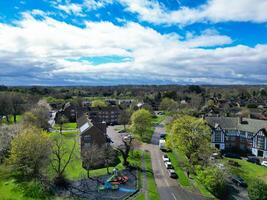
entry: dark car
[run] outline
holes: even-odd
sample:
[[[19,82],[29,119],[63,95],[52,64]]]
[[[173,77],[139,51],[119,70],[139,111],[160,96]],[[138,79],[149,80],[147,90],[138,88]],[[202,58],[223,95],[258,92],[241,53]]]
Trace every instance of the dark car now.
[[[165,133],[161,133],[160,135],[160,139],[166,139],[166,134]]]
[[[260,160],[258,158],[254,157],[248,157],[247,161],[253,163],[260,165]]]
[[[236,153],[226,153],[225,152],[224,157],[232,158],[241,159],[240,155]]]
[[[170,169],[168,171],[169,177],[176,179],[178,178],[178,176],[175,171],[176,170]]]
[[[238,186],[245,187],[247,187],[247,185],[243,179],[241,177],[237,176],[233,176],[232,178],[232,182]]]

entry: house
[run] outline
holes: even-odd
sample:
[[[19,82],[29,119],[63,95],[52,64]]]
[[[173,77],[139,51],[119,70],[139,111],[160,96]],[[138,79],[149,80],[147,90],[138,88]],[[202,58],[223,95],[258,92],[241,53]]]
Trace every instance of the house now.
[[[80,141],[81,155],[83,162],[83,166],[87,166],[84,160],[84,156],[87,151],[90,151],[92,146],[95,146],[99,148],[103,147],[105,145],[109,145],[108,142],[106,130],[106,124],[104,123],[98,123],[94,124],[90,121],[86,115],[82,115],[81,117],[77,119],[77,124],[80,134]],[[102,162],[98,162],[96,166],[93,167],[96,168],[103,166],[105,164],[103,160]]]
[[[206,120],[212,130],[212,136],[211,141],[214,146],[221,150],[237,150],[251,153],[257,156],[267,157],[267,136],[266,132],[267,128],[267,121],[247,118],[237,117],[206,117]]]
[[[119,117],[122,111],[119,107],[115,106],[109,106],[107,107],[93,107],[89,108],[88,113],[90,119],[95,123],[99,123],[104,122],[108,125],[114,125],[119,124]]]
[[[77,119],[82,116],[85,111],[86,110],[82,107],[79,107],[75,105],[68,102],[69,103],[64,104],[64,106],[57,112],[56,117],[56,122],[58,118],[59,117],[63,115],[66,117],[69,122],[76,122]]]

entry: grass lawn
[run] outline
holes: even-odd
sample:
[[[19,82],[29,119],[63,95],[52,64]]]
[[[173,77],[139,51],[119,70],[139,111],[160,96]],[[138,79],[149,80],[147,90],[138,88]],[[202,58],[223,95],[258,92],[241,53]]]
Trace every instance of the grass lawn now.
[[[192,187],[189,179],[185,174],[181,166],[180,167],[180,163],[177,159],[177,157],[173,152],[169,152],[168,155],[178,176],[179,178],[177,180],[180,185],[186,188],[190,188]]]
[[[160,200],[160,196],[157,190],[157,186],[155,181],[154,178],[152,167],[151,161],[150,154],[146,152],[144,155],[145,162],[146,166],[147,174],[146,172],[147,178],[147,188],[150,200],[151,199],[156,200]]]
[[[2,124],[14,124],[14,119],[13,115],[10,115],[9,118],[9,123],[5,120],[7,119],[3,119],[2,121]],[[16,117],[17,123],[21,122],[22,120],[22,115],[17,115]]]
[[[70,132],[64,132],[63,134],[64,140],[63,138],[63,143],[67,148],[70,152],[74,144],[75,140],[77,141],[76,144],[73,158],[69,165],[67,167],[65,173],[66,177],[71,180],[78,180],[78,179],[86,177],[87,173],[85,169],[82,166],[82,164],[80,156],[80,147],[78,142],[79,136],[77,131],[74,131]],[[103,175],[107,173],[107,169],[105,168],[100,168],[102,169],[90,170],[90,176],[98,176]],[[54,173],[51,167],[49,169],[49,176],[53,178]],[[123,169],[123,167],[121,163],[116,166],[117,169]],[[50,137],[54,137],[60,133],[50,133]]]
[[[252,180],[256,178],[263,180],[267,185],[267,168],[263,166],[257,165],[244,160],[236,159],[226,158],[222,160],[226,165],[230,171],[230,172],[239,176],[243,178],[248,184],[249,185]],[[239,163],[240,167],[235,167],[228,164],[228,160],[233,160]]]
[[[71,129],[72,130],[77,128],[77,123],[73,122],[75,123],[64,123],[63,126],[63,130],[70,130]],[[60,128],[59,124],[55,124],[54,129],[59,130]]]
[[[133,199],[136,200],[145,200],[145,193],[143,192],[139,192],[138,195]]]
[[[179,151],[174,151],[176,152],[169,152],[168,155],[171,161],[178,176],[178,178],[177,180],[180,185],[185,188],[189,190],[193,190],[195,188],[204,196],[210,198],[215,198],[205,187],[200,181],[198,181],[197,177],[192,175],[193,174],[190,175],[191,179],[192,180],[189,179],[185,173],[184,168],[186,163],[188,162],[186,157],[183,153]]]

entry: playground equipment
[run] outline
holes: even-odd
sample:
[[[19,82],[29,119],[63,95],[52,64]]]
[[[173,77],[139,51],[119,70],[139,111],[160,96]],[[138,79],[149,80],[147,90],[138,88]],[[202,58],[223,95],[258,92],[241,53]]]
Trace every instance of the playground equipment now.
[[[124,192],[134,192],[137,190],[133,189],[123,188],[119,187],[119,185],[127,183],[129,179],[128,176],[119,175],[118,171],[115,167],[113,170],[113,175],[110,177],[102,184],[98,187],[98,190],[118,190]]]

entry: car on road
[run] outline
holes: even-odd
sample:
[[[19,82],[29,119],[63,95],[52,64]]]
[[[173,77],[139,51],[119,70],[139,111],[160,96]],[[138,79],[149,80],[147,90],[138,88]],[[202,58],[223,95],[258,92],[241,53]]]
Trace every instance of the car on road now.
[[[178,178],[178,176],[175,171],[174,169],[169,169],[168,171],[169,177],[174,178],[174,179]]]
[[[267,161],[263,161],[262,160],[261,165],[267,167]]]
[[[169,169],[173,169],[172,163],[170,162],[166,162],[164,163],[166,168]]]
[[[225,157],[232,158],[241,159],[241,156],[239,154],[235,153],[224,153],[223,156]]]
[[[247,161],[253,163],[260,165],[258,164],[260,164],[260,160],[258,158],[254,157],[248,157]]]
[[[166,138],[166,133],[161,133],[160,135],[160,139],[161,139],[165,140]]]
[[[164,154],[162,157],[163,161],[166,162],[170,162],[170,160],[167,154]]]
[[[248,187],[247,186],[246,182],[240,177],[238,176],[233,176],[232,178],[232,182],[238,186],[244,187]]]

